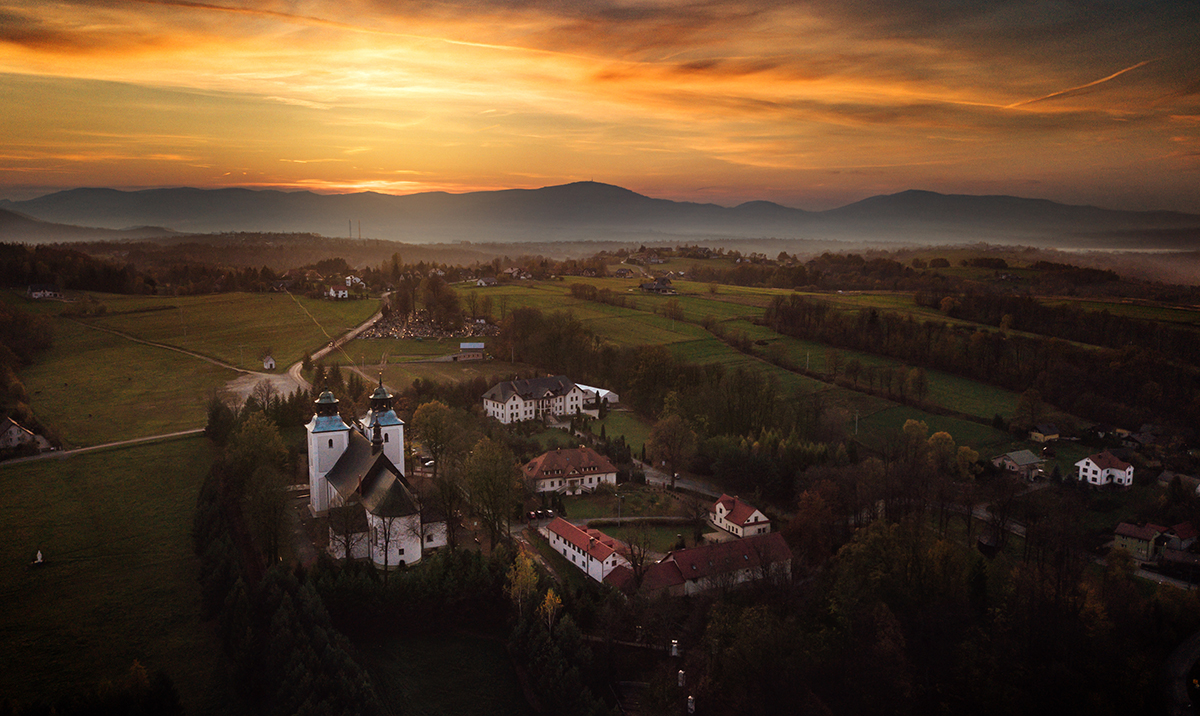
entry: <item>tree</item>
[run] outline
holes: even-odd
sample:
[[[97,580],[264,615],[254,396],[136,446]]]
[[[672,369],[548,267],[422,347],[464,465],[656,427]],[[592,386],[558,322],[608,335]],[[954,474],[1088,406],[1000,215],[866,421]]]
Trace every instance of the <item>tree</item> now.
[[[518,615],[518,621],[524,616],[524,610],[530,603],[537,588],[539,578],[532,559],[523,552],[519,552],[507,574],[507,582],[505,586],[505,593],[513,603]]]
[[[281,545],[286,543],[290,522],[288,518],[288,500],[287,493],[288,481],[284,472],[274,465],[267,463],[259,466],[252,474],[246,489],[247,516],[268,564],[275,564],[281,557]]]
[[[508,522],[516,504],[519,488],[520,474],[514,454],[502,443],[485,437],[478,442],[465,463],[465,474],[473,505],[488,532],[492,549],[503,538],[507,538]]]
[[[650,535],[645,522],[639,522],[627,542],[625,554],[630,564],[634,577],[634,584],[640,586],[649,564],[649,557]]]
[[[273,399],[278,395],[278,391],[272,381],[268,379],[264,379],[255,384],[250,395],[250,397],[256,404],[260,410],[266,411],[270,409]]]
[[[671,476],[671,489],[675,488],[678,468],[690,461],[695,454],[697,446],[696,435],[681,417],[673,414],[658,421],[651,430],[647,446],[650,455],[656,463],[666,464]]]
[[[551,587],[547,592],[544,599],[538,609],[538,614],[546,621],[547,627],[547,631],[553,634],[553,626],[558,614],[562,608],[562,602]]]
[[[1019,398],[1014,417],[1026,423],[1028,427],[1033,427],[1039,422],[1044,412],[1045,408],[1041,393],[1035,388],[1028,388]]]
[[[457,548],[458,525],[455,516],[465,501],[462,479],[461,462],[468,435],[463,426],[466,422],[455,411],[438,400],[422,404],[414,413],[412,427],[433,460],[433,475],[431,480],[434,497],[446,518],[448,546],[452,549]]]

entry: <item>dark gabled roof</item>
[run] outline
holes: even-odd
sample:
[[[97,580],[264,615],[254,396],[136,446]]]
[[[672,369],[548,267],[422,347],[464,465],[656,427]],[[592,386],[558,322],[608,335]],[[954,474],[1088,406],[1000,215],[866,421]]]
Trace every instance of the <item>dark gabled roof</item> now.
[[[366,514],[359,504],[351,503],[329,509],[329,529],[335,534],[341,536],[365,533],[369,530]]]
[[[1019,467],[1025,467],[1046,462],[1044,460],[1028,450],[1019,450],[1010,452],[998,457],[997,459],[1006,457]]]
[[[418,511],[418,505],[399,469],[387,458],[383,451],[373,452],[370,441],[357,431],[350,431],[348,447],[325,477],[346,503],[357,496],[368,512],[380,517],[390,517],[410,515]]]
[[[1155,524],[1137,525],[1121,522],[1114,531],[1116,535],[1121,536],[1128,537],[1144,541],[1151,541],[1161,534],[1166,532],[1166,528]]]
[[[745,569],[753,569],[791,561],[792,553],[780,533],[771,533],[730,541],[703,545],[690,549],[671,551],[664,559],[648,568],[643,579],[642,589],[654,591],[682,584],[686,581],[703,580]]]
[[[522,466],[522,470],[526,479],[566,478],[617,472],[610,460],[589,447],[582,446],[578,448],[558,449],[544,453]]]
[[[1039,424],[1034,427],[1034,432],[1045,435],[1054,434],[1058,434],[1058,430],[1056,425],[1047,423],[1048,424]]]
[[[574,382],[564,375],[536,378],[503,382],[494,386],[484,394],[483,398],[502,403],[506,402],[514,395],[518,395],[526,400],[539,399],[564,395],[570,392],[575,386]]]

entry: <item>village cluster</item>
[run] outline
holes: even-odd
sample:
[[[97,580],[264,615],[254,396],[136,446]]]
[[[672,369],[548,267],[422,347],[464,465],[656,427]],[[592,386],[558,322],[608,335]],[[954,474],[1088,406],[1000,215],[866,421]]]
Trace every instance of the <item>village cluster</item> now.
[[[425,553],[447,546],[447,516],[432,508],[427,480],[421,469],[406,470],[404,423],[394,412],[391,395],[381,383],[371,396],[369,408],[363,417],[348,424],[338,413],[339,400],[327,390],[315,402],[316,413],[307,425],[309,513],[328,520],[328,551],[334,556],[369,560],[383,570],[418,563]],[[723,495],[708,507],[708,522],[713,531],[700,546],[670,551],[655,563],[646,565],[640,583],[641,592],[685,595],[759,579],[788,576],[793,555],[780,534],[771,531],[771,522],[761,511],[736,496]],[[564,375],[498,383],[482,396],[486,413],[503,424],[598,409],[599,403],[617,404],[620,397],[611,391],[574,383]],[[553,549],[590,578],[629,592],[638,588],[630,546],[584,524],[575,524],[561,517],[539,521],[538,530]],[[579,495],[617,484],[617,469],[610,460],[588,446],[549,450],[521,467],[529,494]]]

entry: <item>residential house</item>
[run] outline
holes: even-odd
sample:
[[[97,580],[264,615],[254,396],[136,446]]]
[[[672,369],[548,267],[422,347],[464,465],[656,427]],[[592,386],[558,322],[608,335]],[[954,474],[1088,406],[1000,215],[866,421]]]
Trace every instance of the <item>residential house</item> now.
[[[671,551],[657,563],[648,567],[643,577],[640,590],[648,595],[665,594],[672,596],[688,596],[715,589],[728,588],[744,583],[766,579],[789,579],[792,556],[790,549],[779,532],[752,536],[744,539],[707,544],[688,549]],[[633,574],[629,569],[618,568],[610,572],[606,582],[624,591],[633,591]]]
[[[1077,479],[1081,481],[1086,480],[1089,485],[1096,487],[1105,486],[1111,484],[1127,488],[1133,484],[1133,476],[1134,470],[1132,465],[1119,459],[1110,452],[1106,450],[1083,459],[1075,464],[1078,469]]]
[[[633,275],[633,271],[628,268],[623,267],[615,270],[614,276],[618,278],[628,278]]]
[[[498,285],[497,281],[495,277],[481,277],[476,280],[476,286],[481,287],[493,287]]]
[[[345,299],[349,297],[348,289],[337,286],[330,286],[326,297],[333,299]]]
[[[673,294],[675,291],[669,279],[661,277],[654,280],[655,281],[641,283],[639,287],[643,292],[663,294]]]
[[[997,467],[1017,474],[1026,480],[1031,481],[1038,479],[1043,473],[1042,465],[1045,461],[1028,450],[1020,450],[1003,454],[992,459],[992,464]]]
[[[615,567],[629,564],[620,553],[620,542],[598,530],[585,528],[574,525],[558,516],[552,521],[540,531],[547,539],[552,549],[560,553],[589,577],[599,582],[603,581]]]
[[[610,460],[589,447],[581,446],[577,448],[557,449],[542,454],[522,466],[522,473],[532,493],[555,492],[569,494],[578,494],[582,492],[592,492],[601,484],[616,485],[617,469]]]
[[[502,382],[494,386],[483,395],[483,405],[486,414],[505,424],[526,420],[540,419],[552,415],[572,415],[582,410],[584,394],[577,385],[564,375]]]
[[[1060,435],[1057,426],[1049,423],[1036,425],[1030,432],[1030,439],[1036,442],[1043,443],[1059,439]]]
[[[38,300],[45,299],[61,299],[62,295],[61,291],[57,285],[51,284],[32,284],[27,287],[27,298]]]
[[[731,497],[723,493],[720,498],[709,507],[709,520],[715,526],[740,538],[769,533],[771,529],[770,520],[760,511],[736,496]]]
[[[404,425],[392,407],[392,396],[381,383],[370,398],[370,407],[363,419],[347,425],[338,412],[339,401],[327,390],[315,402],[316,413],[306,426],[310,496],[310,510],[314,516],[329,517],[329,553],[336,557],[367,558],[378,567],[392,568],[419,562],[424,552],[447,545],[446,518],[422,505],[421,496],[405,476]]]
[[[31,431],[13,420],[9,417],[5,417],[0,423],[0,449],[9,450],[28,445],[32,445],[41,450],[49,449],[50,445],[46,438]]]
[[[1167,544],[1168,539],[1165,535],[1167,528],[1156,524],[1137,525],[1121,522],[1114,532],[1114,545],[1125,550],[1135,558],[1141,561],[1153,561]]]

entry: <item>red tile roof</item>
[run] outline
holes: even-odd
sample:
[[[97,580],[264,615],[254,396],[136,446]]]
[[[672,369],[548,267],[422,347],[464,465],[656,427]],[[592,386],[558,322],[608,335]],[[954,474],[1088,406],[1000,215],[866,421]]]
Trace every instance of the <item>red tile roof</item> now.
[[[744,527],[748,524],[758,524],[748,522],[756,509],[752,506],[742,501],[737,496],[731,497],[726,494],[722,494],[721,498],[709,508],[711,512],[715,513],[717,504],[723,505],[726,511],[725,519],[734,524],[739,526]]]
[[[597,530],[589,529],[584,529],[572,524],[560,517],[556,517],[547,527],[548,531],[558,535],[571,544],[598,561],[604,562],[615,553],[619,544],[615,539]]]
[[[1182,522],[1172,527],[1171,529],[1179,539],[1184,540],[1196,538],[1200,534],[1191,522]]]
[[[524,465],[522,470],[526,479],[566,478],[615,473],[616,469],[608,459],[589,447],[582,446],[578,448],[558,449],[542,454]]]
[[[1089,459],[1101,469],[1114,469],[1123,471],[1129,468],[1130,464],[1123,461],[1112,455],[1109,451],[1105,450],[1100,453],[1089,456]]]
[[[1116,527],[1115,535],[1133,538],[1145,541],[1151,541],[1160,534],[1166,531],[1165,527],[1153,524],[1149,524],[1141,526],[1123,522]]]
[[[681,584],[688,580],[703,580],[746,569],[754,569],[790,561],[793,555],[780,533],[771,533],[730,541],[704,545],[689,549],[672,551],[662,560],[648,569],[643,580],[643,588],[651,591]]]

